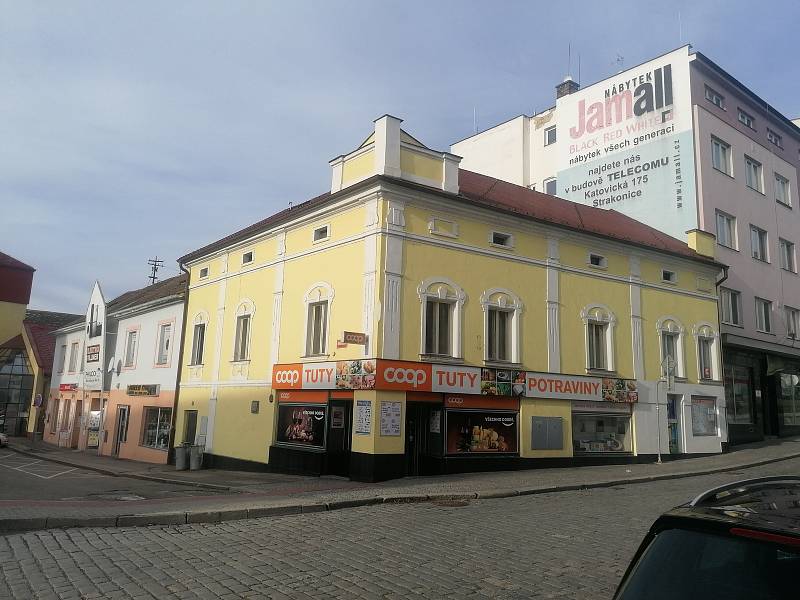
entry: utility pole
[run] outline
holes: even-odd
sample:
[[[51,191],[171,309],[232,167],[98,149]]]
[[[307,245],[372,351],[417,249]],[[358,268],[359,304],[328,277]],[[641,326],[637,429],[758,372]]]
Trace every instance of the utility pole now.
[[[148,260],[148,264],[151,268],[151,274],[148,278],[151,285],[157,282],[158,279],[157,274],[158,269],[163,266],[164,260],[159,260],[157,256],[153,259]]]

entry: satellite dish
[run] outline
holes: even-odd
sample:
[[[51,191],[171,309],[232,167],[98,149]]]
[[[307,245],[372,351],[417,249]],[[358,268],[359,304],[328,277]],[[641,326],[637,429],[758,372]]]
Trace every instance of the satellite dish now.
[[[110,372],[114,371],[114,360],[116,360],[112,357],[109,362],[107,371]]]

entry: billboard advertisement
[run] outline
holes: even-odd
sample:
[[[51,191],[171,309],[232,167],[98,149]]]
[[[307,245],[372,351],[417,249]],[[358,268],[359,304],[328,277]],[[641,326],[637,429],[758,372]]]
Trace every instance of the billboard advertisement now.
[[[557,99],[557,123],[559,140],[557,146],[557,195],[572,201],[599,208],[616,210],[680,239],[685,239],[685,232],[697,227],[692,108],[689,69],[689,47],[687,46]]]

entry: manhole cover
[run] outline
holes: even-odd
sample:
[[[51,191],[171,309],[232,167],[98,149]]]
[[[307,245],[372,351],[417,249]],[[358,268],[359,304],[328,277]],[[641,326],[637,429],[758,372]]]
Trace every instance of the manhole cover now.
[[[441,500],[434,500],[432,503],[437,506],[446,507],[465,507],[469,505],[469,500],[461,499],[443,499]]]

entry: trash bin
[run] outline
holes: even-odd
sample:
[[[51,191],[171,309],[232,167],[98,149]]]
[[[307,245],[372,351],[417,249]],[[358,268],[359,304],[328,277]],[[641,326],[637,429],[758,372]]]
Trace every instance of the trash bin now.
[[[176,447],[175,450],[175,462],[176,470],[180,471],[188,469],[189,465],[189,444],[183,444]]]
[[[193,445],[189,447],[189,466],[190,470],[198,470],[202,468],[203,458],[203,446],[197,445]]]

